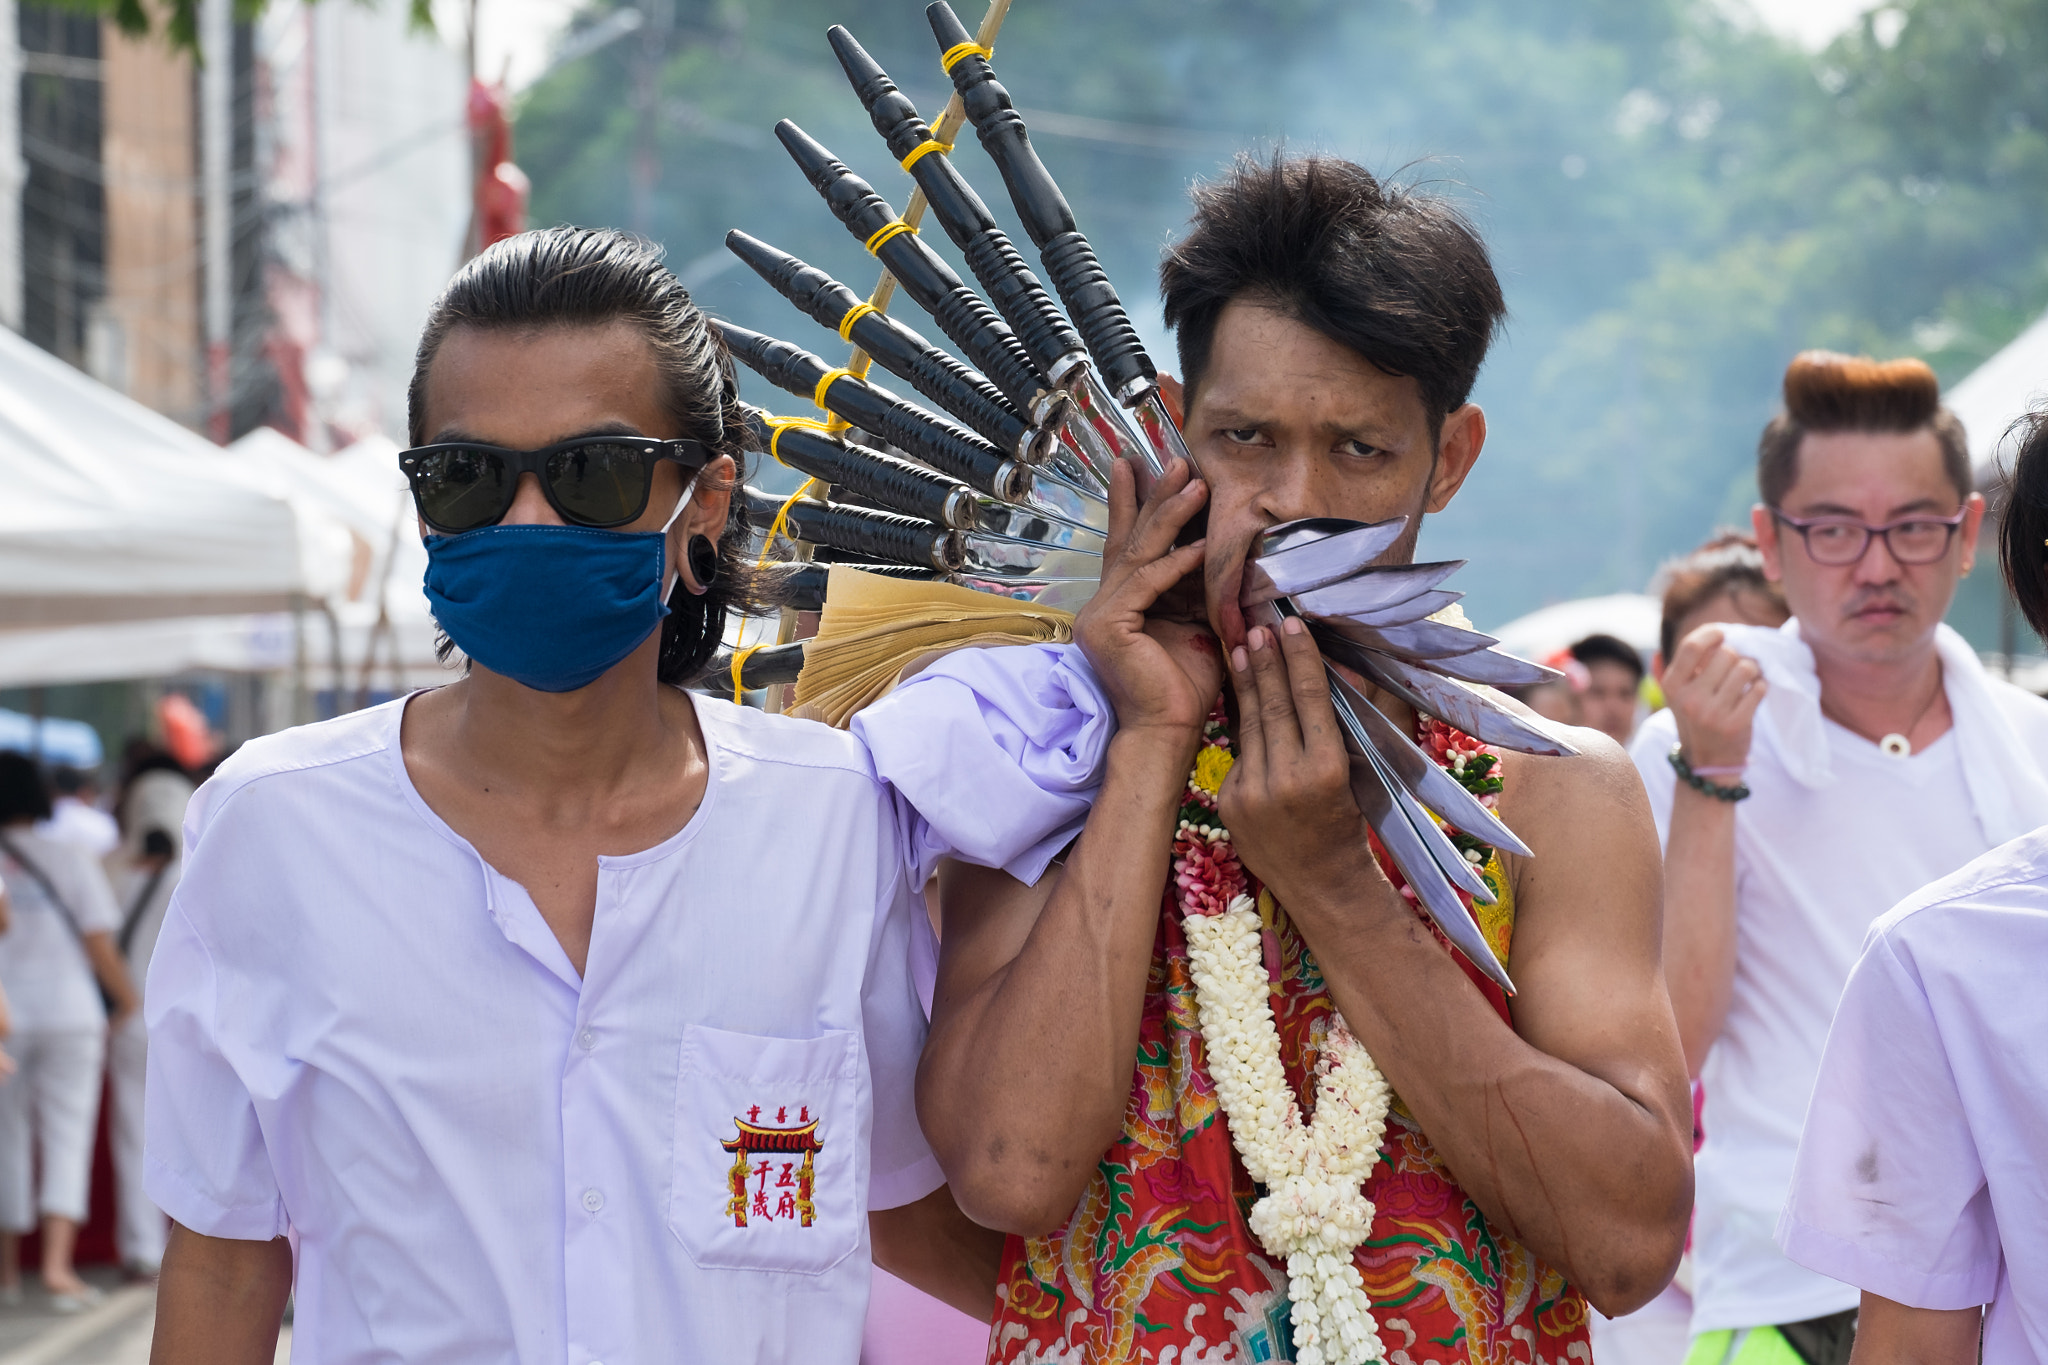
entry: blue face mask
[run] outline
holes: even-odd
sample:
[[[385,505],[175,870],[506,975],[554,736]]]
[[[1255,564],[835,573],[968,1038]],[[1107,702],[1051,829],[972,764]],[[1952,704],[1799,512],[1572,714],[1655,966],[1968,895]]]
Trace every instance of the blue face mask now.
[[[436,620],[463,653],[486,668],[539,691],[561,694],[588,685],[639,647],[669,613],[664,558],[666,531],[637,533],[564,525],[498,525],[452,535],[428,537],[424,589]],[[669,520],[670,526],[690,500],[688,489]]]

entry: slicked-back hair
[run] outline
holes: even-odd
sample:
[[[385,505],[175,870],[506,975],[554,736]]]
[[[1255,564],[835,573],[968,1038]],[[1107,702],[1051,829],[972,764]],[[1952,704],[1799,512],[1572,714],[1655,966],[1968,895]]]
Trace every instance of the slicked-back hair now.
[[[732,358],[676,276],[664,266],[661,248],[620,230],[560,227],[515,235],[490,246],[463,266],[428,312],[408,392],[409,431],[413,445],[425,444],[425,395],[429,366],[454,329],[534,330],[628,322],[645,334],[653,353],[663,406],[677,424],[679,434],[733,459],[744,481],[746,431]],[[678,575],[662,625],[658,675],[663,682],[680,686],[699,675],[719,644],[727,610],[756,606],[743,501],[735,497],[719,545],[719,575],[704,596],[692,595]]]
[[[2017,605],[2037,635],[2048,640],[2048,407],[2040,407],[2015,422],[2011,435],[2019,441],[2000,519],[2000,558],[2006,581]]]
[[[1941,404],[1938,378],[1923,361],[1913,358],[1882,361],[1811,349],[1794,357],[1783,379],[1784,408],[1767,424],[1759,444],[1757,479],[1763,504],[1777,509],[1798,479],[1798,451],[1806,434],[1843,432],[1902,433],[1930,430],[1940,444],[1944,473],[1965,500],[1974,489],[1966,435],[1959,419]]]
[[[1189,404],[1206,373],[1218,319],[1228,303],[1240,298],[1271,307],[1359,354],[1386,373],[1415,379],[1435,442],[1445,417],[1466,402],[1506,306],[1485,246],[1461,213],[1445,199],[1386,185],[1361,166],[1336,157],[1276,155],[1266,162],[1242,154],[1223,177],[1195,188],[1191,228],[1166,254],[1160,269],[1165,321],[1175,329],[1182,377]]]

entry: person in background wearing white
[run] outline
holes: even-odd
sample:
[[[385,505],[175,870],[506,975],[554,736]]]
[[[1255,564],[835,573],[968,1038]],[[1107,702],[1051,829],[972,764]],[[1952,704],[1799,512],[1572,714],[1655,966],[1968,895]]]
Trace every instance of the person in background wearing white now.
[[[78,1227],[86,1218],[108,1024],[118,1027],[138,1008],[137,992],[113,942],[120,917],[98,859],[79,845],[47,836],[36,827],[52,814],[49,796],[36,765],[23,754],[0,752],[0,867],[14,904],[13,921],[0,941],[0,980],[13,1009],[13,1050],[20,1073],[0,1087],[0,1298],[18,1298],[20,1291],[19,1238],[41,1219],[43,1283],[53,1309],[73,1313],[91,1305],[98,1296],[75,1272],[72,1259]],[[32,1177],[39,1157],[40,1183]]]
[[[2011,842],[1906,900],[1873,924],[1834,1017],[1801,1140],[1791,1193],[1777,1233],[1791,1260],[1862,1290],[1854,1365],[1956,1365],[2048,1363],[2048,1047],[2048,827]],[[2027,418],[2000,530],[2002,561],[2014,597],[2036,633],[2048,635],[2048,409]]]
[[[427,547],[426,593],[439,623],[472,666],[452,685],[246,744],[192,799],[184,869],[150,966],[146,1139],[149,1194],[174,1219],[157,1297],[155,1365],[268,1365],[288,1292],[295,1292],[294,1354],[332,1365],[393,1361],[730,1361],[854,1365],[873,1262],[964,1310],[991,1315],[1001,1240],[961,1216],[916,1120],[913,1083],[926,1030],[911,954],[935,954],[921,890],[942,855],[1038,875],[1087,819],[1086,799],[1033,783],[1075,741],[954,678],[1003,668],[1007,691],[1044,698],[1057,652],[974,649],[943,659],[842,732],[682,690],[711,661],[730,605],[750,605],[748,523],[734,489],[750,437],[729,354],[656,249],[626,233],[560,228],[500,240],[466,263],[427,315],[412,384],[407,468]],[[898,759],[944,787],[931,802],[886,775]]]
[[[121,793],[119,812],[121,844],[109,860],[122,919],[115,942],[134,981],[146,981],[151,957],[182,867],[182,824],[194,788],[191,780],[171,756],[159,752],[144,759],[131,773]],[[147,1033],[139,1013],[111,1031],[108,1047],[110,1130],[116,1190],[116,1245],[123,1267],[132,1278],[153,1278],[160,1268],[169,1228],[165,1216],[148,1197],[145,1186],[144,1115]]]
[[[1761,438],[1754,528],[1768,577],[1781,585],[1794,616],[1778,630],[1736,625],[1701,627],[1680,643],[1663,676],[1670,708],[1647,721],[1633,751],[1666,839],[1665,969],[1689,1065],[1704,1084],[1704,1141],[1696,1160],[1694,1365],[1770,1357],[1831,1365],[1848,1357],[1859,1291],[1787,1260],[1773,1240],[1829,1022],[1869,924],[1902,897],[2048,818],[2048,703],[1987,675],[1972,649],[1941,621],[1975,554],[1985,502],[1973,490],[1964,434],[1925,364],[1807,353],[1795,358],[1784,378],[1785,407]]]
[[[1790,615],[1779,586],[1768,579],[1753,536],[1724,529],[1693,551],[1663,564],[1649,588],[1661,601],[1659,648],[1650,665],[1661,684],[1666,659],[1675,655],[1678,642],[1702,626],[1721,622],[1778,628]],[[1590,1342],[1599,1365],[1676,1365],[1685,1359],[1691,1334],[1693,1267],[1690,1239],[1673,1284],[1643,1309],[1615,1320],[1593,1311]],[[1703,1099],[1697,1078],[1693,1080],[1695,1115]],[[1702,1136],[1696,1124],[1695,1152]]]
[[[51,770],[48,784],[53,795],[51,816],[38,826],[38,833],[84,847],[96,858],[106,859],[120,844],[120,832],[116,820],[97,806],[98,786],[91,773],[66,765],[60,765]]]

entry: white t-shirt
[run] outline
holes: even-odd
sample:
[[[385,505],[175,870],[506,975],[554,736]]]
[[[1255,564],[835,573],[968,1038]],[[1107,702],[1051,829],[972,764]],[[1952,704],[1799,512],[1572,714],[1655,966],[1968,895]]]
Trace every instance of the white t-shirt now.
[[[867,1211],[917,1200],[944,1180],[916,1124],[912,1085],[926,1026],[909,974],[913,934],[929,933],[908,817],[852,735],[695,697],[712,771],[702,804],[679,834],[637,855],[601,858],[588,969],[580,978],[523,888],[488,865],[419,798],[400,756],[402,701],[247,744],[191,802],[183,877],[157,944],[148,984],[147,1192],[172,1218],[201,1233],[242,1239],[297,1238],[295,1349],[324,1365],[391,1360],[567,1362],[856,1360],[869,1282]]]
[[[53,904],[41,881],[2,849],[0,867],[13,907],[12,925],[0,939],[0,978],[18,1031],[103,1029],[107,1018],[93,972],[80,941],[80,933],[118,931],[121,916],[95,854],[75,842],[49,837],[40,827],[5,829],[5,838],[50,881],[64,907]]]
[[[1965,1309],[1989,1302],[1982,1359],[2002,1365],[2048,1360],[2048,1009],[2048,829],[2006,845],[1906,901],[1875,924],[1834,1017],[1779,1235],[1793,1260],[1890,1299],[1924,1309]]]
[[[1736,825],[1736,965],[1727,1019],[1702,1068],[1705,1142],[1695,1159],[1695,1332],[1801,1321],[1857,1306],[1858,1290],[1795,1264],[1780,1251],[1773,1236],[1790,1184],[1799,1135],[1835,1006],[1872,921],[1906,896],[1965,865],[1989,847],[1966,787],[1954,731],[1903,760],[1832,722],[1823,723],[1835,780],[1817,791],[1794,780],[1770,744],[1754,745],[1744,780],[1754,794],[1738,806]],[[1650,796],[1661,838],[1668,841],[1676,778],[1667,758],[1677,739],[1675,718],[1665,710],[1647,720],[1630,749]],[[2008,711],[2036,718],[2027,733],[2036,761],[2048,755],[2048,705],[1999,682]]]
[[[121,831],[113,817],[73,795],[61,795],[54,800],[52,817],[36,826],[37,831],[52,838],[84,846],[95,858],[103,858],[121,843]]]

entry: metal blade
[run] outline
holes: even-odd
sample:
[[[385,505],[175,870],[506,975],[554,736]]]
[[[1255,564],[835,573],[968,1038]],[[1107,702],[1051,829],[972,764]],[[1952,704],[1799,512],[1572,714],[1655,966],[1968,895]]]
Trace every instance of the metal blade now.
[[[1495,896],[1425,810],[1418,803],[1360,723],[1360,718],[1350,711],[1347,698],[1337,689],[1338,678],[1331,674],[1331,698],[1340,720],[1344,725],[1354,753],[1370,761],[1398,806],[1409,819],[1425,849],[1447,879],[1484,903],[1493,904]]]
[[[1344,617],[1329,617],[1316,621],[1325,629],[1346,637],[1369,649],[1414,661],[1457,658],[1486,650],[1495,642],[1494,638],[1443,623],[1425,620],[1381,628],[1362,625]]]
[[[1405,518],[1367,525],[1325,517],[1284,524],[1261,536],[1259,557],[1247,563],[1240,601],[1248,607],[1276,596],[1305,592],[1349,577],[1369,566],[1398,539],[1405,525]],[[1326,527],[1345,528],[1330,534]]]
[[[1469,682],[1498,687],[1518,687],[1556,680],[1560,675],[1555,671],[1497,650],[1487,649],[1463,655],[1417,660],[1424,668]]]
[[[1304,614],[1354,617],[1387,609],[1432,589],[1464,565],[1465,560],[1422,564],[1371,567],[1352,577],[1311,590],[1293,594],[1294,603]]]
[[[969,529],[1005,537],[1037,542],[1045,545],[1082,550],[1099,556],[1106,543],[1106,536],[1097,529],[1074,522],[1049,509],[1010,503],[980,494],[971,501],[974,523]]]
[[[1420,593],[1406,600],[1375,611],[1334,614],[1315,613],[1325,618],[1340,619],[1359,625],[1381,630],[1431,618],[1462,599],[1463,593],[1447,590],[1434,590]],[[1299,606],[1301,599],[1293,599]],[[1308,608],[1303,608],[1304,614],[1308,614]]]
[[[1513,995],[1514,986],[1488,946],[1469,910],[1455,894],[1404,811],[1396,804],[1391,783],[1369,757],[1360,757],[1351,764],[1351,788],[1363,814],[1415,892],[1419,903],[1455,947],[1504,990]]]
[[[1065,578],[1018,577],[1010,578],[964,572],[950,576],[949,581],[957,585],[988,594],[1068,611],[1077,611],[1090,600],[1099,588],[1099,580],[1093,577]]]
[[[977,531],[961,532],[965,555],[963,572],[1002,577],[1067,578],[1100,578],[1101,554],[1078,548],[1062,548],[1035,540]]]
[[[1419,710],[1439,718],[1464,733],[1492,745],[1541,756],[1571,756],[1580,752],[1570,743],[1553,732],[1541,718],[1513,710],[1476,689],[1409,663],[1359,647],[1346,639],[1311,626],[1323,654],[1351,668]]]
[[[1048,460],[1032,468],[1035,484],[1056,483],[1062,491],[1058,495],[1089,507],[1102,509],[1099,513],[1091,510],[1082,520],[1089,520],[1099,514],[1107,525],[1107,490],[1075,453],[1064,442],[1055,442]]]
[[[1531,850],[1449,772],[1440,766],[1334,669],[1330,670],[1333,698],[1341,702],[1337,712],[1358,744],[1370,746],[1384,764],[1417,799],[1461,832],[1524,857],[1533,855]]]

